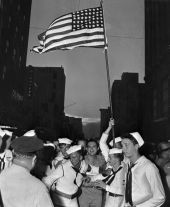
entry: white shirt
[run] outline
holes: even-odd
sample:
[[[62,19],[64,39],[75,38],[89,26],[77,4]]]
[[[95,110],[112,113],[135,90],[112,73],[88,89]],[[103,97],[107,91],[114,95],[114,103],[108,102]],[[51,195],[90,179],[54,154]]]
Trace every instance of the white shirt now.
[[[119,170],[116,174],[113,180],[110,185],[106,185],[106,191],[116,194],[124,195],[125,191],[125,182],[126,178],[127,168],[126,164],[122,162],[123,163],[119,166],[123,168]],[[90,176],[92,182],[93,182],[97,180],[103,180],[107,177],[102,176],[102,174],[97,174],[99,175]],[[113,174],[112,172],[111,175]]]
[[[43,177],[43,182],[50,188],[54,182],[55,184],[56,182],[56,189],[62,192],[71,195],[78,191],[78,186],[80,186],[81,185],[83,176],[79,173],[77,174],[75,170],[74,171],[73,166],[70,160],[69,160],[63,164],[59,165],[53,173],[48,176],[44,178]],[[76,181],[76,185],[75,183],[74,181]]]
[[[7,149],[8,150],[6,150],[2,153],[0,153],[0,161],[2,159],[1,163],[2,162],[5,162],[3,163],[4,164],[0,163],[0,169],[1,167],[0,172],[6,168],[10,166],[11,166],[12,162],[13,156],[11,151]]]
[[[0,186],[3,202],[5,207],[53,207],[53,205],[46,187],[40,180],[31,175],[29,171],[23,167],[13,164],[12,163],[12,167],[6,168],[0,175]]]
[[[58,165],[57,166],[58,162],[60,164],[64,164],[67,160],[67,158],[66,160],[61,152],[59,152],[59,153],[54,159],[52,162],[52,164],[54,167],[55,169]]]
[[[134,205],[138,207],[158,207],[162,205],[164,203],[165,199],[165,195],[159,172],[156,166],[149,160],[144,156],[141,156],[136,162],[135,166],[132,169],[132,200]]]
[[[122,167],[122,169],[116,173],[115,177],[111,184],[110,185],[106,185],[106,191],[116,194],[124,195],[125,191],[125,184],[126,176],[127,168],[125,163],[124,165],[123,161],[120,167]]]
[[[100,139],[99,145],[102,153],[104,157],[106,162],[108,161],[109,152],[109,148],[106,143],[108,136],[108,134],[104,133],[103,133]]]

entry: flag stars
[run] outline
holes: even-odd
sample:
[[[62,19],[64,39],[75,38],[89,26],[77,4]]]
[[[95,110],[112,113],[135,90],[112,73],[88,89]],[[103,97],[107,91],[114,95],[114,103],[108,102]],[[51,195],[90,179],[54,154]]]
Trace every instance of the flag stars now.
[[[101,9],[99,8],[94,8],[92,9],[87,9],[73,13],[73,14],[72,18],[73,17],[72,21],[73,25],[73,30],[78,30],[86,28],[88,28],[103,27],[103,14]]]

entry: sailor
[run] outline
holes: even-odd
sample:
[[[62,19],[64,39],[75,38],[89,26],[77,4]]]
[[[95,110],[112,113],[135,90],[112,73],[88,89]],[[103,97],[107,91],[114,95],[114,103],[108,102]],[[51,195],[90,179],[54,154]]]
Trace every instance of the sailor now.
[[[110,119],[109,124],[106,130],[103,132],[99,142],[100,149],[104,157],[106,162],[107,162],[107,164],[105,168],[102,173],[106,175],[109,175],[111,171],[112,167],[113,166],[109,166],[109,161],[108,163],[109,157],[110,148],[108,147],[110,146],[112,148],[114,147],[113,142],[113,141],[112,139],[109,143],[109,146],[107,144],[107,140],[109,136],[109,134],[114,124],[114,120],[112,119]],[[121,137],[116,137],[115,139],[114,137],[115,148],[117,148],[121,149],[121,139],[122,141]],[[124,160],[122,161],[125,161],[125,157]]]
[[[125,201],[126,202],[125,206],[128,207],[132,206],[141,207],[158,207],[160,206],[164,203],[165,199],[165,195],[164,190],[158,169],[155,165],[154,163],[153,163],[144,156],[141,156],[139,152],[139,148],[144,144],[144,140],[143,139],[138,132],[135,132],[121,136],[122,140],[122,147],[124,155],[129,159],[128,173],[127,174],[126,180]]]
[[[56,169],[58,165],[62,164],[66,162],[68,158],[68,156],[66,152],[70,147],[71,146],[72,140],[71,140],[67,138],[60,138],[58,139],[59,145],[58,143],[59,147],[59,151],[58,154],[54,159],[52,163],[52,164],[54,167],[54,169]]]
[[[81,165],[82,161],[81,150],[81,145],[75,145],[73,146],[72,146],[66,151],[70,158],[70,159],[63,163],[58,166],[53,173],[43,179],[44,183],[48,186],[49,189],[51,189],[51,196],[55,207],[78,207],[77,197],[79,196],[80,192],[80,187],[83,180],[83,178],[82,174],[84,170],[84,166]]]
[[[36,159],[36,152],[43,148],[43,142],[36,137],[28,137],[22,136],[12,141],[11,146],[14,151],[14,156],[13,163],[10,167],[5,169],[0,175],[0,188],[2,200],[1,201],[1,205],[11,207],[15,206],[20,207],[53,207],[53,205],[47,189],[46,187],[41,181],[30,174],[30,171],[34,166]]]
[[[114,207],[124,207],[124,203],[125,187],[125,181],[127,169],[126,165],[123,161],[123,156],[122,149],[114,148],[112,149],[110,149],[108,155],[108,160],[109,164],[112,168],[110,175],[106,176],[107,177],[99,176],[101,175],[91,177],[91,181],[95,181],[94,185],[102,188],[107,192],[106,196],[105,207],[109,207],[113,205],[114,203]]]
[[[0,129],[0,173],[6,168],[10,166],[11,166],[13,157],[11,150],[9,150],[9,149],[11,138],[9,135],[9,134],[6,133],[6,130],[4,130]]]

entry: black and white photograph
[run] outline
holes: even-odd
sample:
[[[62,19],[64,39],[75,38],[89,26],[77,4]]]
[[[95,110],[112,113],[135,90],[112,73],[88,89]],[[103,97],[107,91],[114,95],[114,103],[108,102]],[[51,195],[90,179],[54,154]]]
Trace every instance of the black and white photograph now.
[[[0,143],[0,207],[162,207],[170,207],[170,0],[0,0]]]

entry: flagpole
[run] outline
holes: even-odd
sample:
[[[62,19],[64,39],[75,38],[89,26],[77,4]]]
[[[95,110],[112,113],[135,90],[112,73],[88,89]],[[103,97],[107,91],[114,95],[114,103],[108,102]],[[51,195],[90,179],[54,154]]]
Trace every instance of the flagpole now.
[[[110,73],[109,66],[108,55],[108,51],[107,47],[108,48],[106,36],[106,32],[104,18],[103,0],[101,0],[100,3],[103,13],[103,22],[104,36],[104,40],[105,46],[104,50],[105,54],[106,70],[107,74],[108,90],[109,97],[110,109],[111,115],[111,119],[115,119],[113,117],[113,109],[112,105],[111,92]],[[115,145],[115,139],[114,126],[112,126],[112,130],[113,142],[113,148]]]

